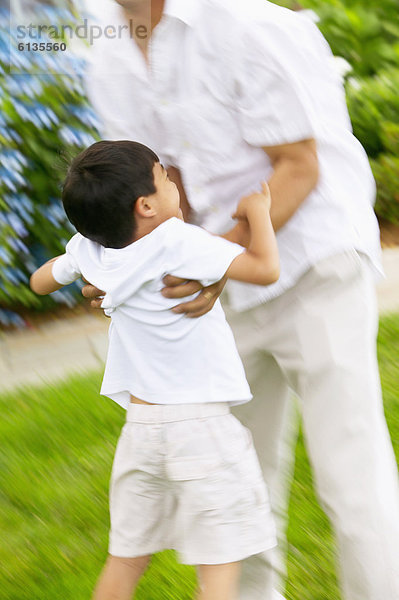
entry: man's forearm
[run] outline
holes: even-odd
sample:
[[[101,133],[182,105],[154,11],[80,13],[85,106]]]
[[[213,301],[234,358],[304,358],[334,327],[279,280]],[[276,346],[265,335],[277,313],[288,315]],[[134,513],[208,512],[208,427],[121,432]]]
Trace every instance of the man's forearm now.
[[[318,169],[313,169],[309,170],[282,161],[275,169],[271,177],[268,182],[273,200],[270,212],[274,230],[277,231],[286,224],[317,184],[318,174]]]
[[[272,204],[270,213],[274,229],[277,232],[292,216],[316,186],[318,181],[319,171],[315,140],[305,140],[301,142],[273,147],[262,148],[270,158],[273,168],[273,173],[268,182],[272,199]]]

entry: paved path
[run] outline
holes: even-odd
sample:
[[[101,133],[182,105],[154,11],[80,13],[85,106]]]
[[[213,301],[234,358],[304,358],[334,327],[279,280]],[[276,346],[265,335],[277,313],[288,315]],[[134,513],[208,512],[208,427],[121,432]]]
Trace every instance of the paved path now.
[[[0,392],[11,390],[17,386],[42,383],[66,377],[70,373],[82,372],[94,369],[101,369],[105,358],[107,342],[108,319],[104,318],[99,310],[95,312],[60,320],[48,321],[35,330],[26,330],[0,335]],[[378,298],[380,313],[399,312],[399,248],[388,248],[382,253],[387,278],[378,285]]]

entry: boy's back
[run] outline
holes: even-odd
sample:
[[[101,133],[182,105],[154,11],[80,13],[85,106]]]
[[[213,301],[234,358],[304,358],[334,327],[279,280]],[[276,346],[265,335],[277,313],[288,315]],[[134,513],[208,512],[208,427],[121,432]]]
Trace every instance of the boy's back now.
[[[127,408],[131,394],[149,403],[168,404],[215,402],[241,403],[249,400],[251,396],[241,361],[238,355],[232,333],[226,321],[219,300],[210,312],[198,319],[190,319],[171,310],[176,302],[161,296],[162,279],[166,273],[185,278],[193,277],[206,286],[221,279],[235,257],[242,252],[243,248],[172,217],[146,236],[121,249],[106,248],[76,233],[69,243],[64,256],[57,260],[53,267],[53,275],[59,283],[68,283],[80,275],[106,292],[102,305],[111,317],[108,354],[101,392]]]

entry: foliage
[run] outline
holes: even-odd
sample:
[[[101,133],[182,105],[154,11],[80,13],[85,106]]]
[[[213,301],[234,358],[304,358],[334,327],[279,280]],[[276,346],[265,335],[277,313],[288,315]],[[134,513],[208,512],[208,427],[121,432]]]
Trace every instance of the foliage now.
[[[399,22],[397,18],[398,5],[396,0],[383,0],[371,5],[362,0],[303,0],[303,5],[314,10],[320,18],[319,27],[331,46],[333,53],[346,59],[351,65],[356,75],[363,76],[371,76],[377,73],[382,68],[397,66],[399,59]]]
[[[377,199],[375,207],[377,214],[382,218],[394,224],[399,224],[399,156],[387,154],[383,154],[378,157],[378,160],[372,160],[371,165],[377,185]]]
[[[366,149],[370,158],[371,165],[377,185],[377,198],[375,208],[377,215],[381,218],[395,224],[399,224],[399,96],[397,91],[399,87],[399,69],[393,69],[383,70],[373,77],[355,79],[349,78],[347,89],[348,103],[355,134]]]
[[[0,27],[0,87],[2,91],[0,104],[0,309],[22,305],[32,307],[48,307],[57,302],[72,302],[71,292],[66,290],[55,293],[51,298],[39,298],[31,292],[27,284],[30,273],[48,258],[62,252],[64,243],[71,235],[71,227],[66,220],[60,200],[60,185],[66,170],[66,157],[73,155],[94,141],[96,120],[85,99],[81,81],[78,72],[81,68],[79,60],[71,57],[69,52],[48,53],[29,51],[9,51],[9,33],[5,27]],[[64,23],[72,16],[64,12],[52,14],[52,22],[61,17]],[[12,318],[12,314],[1,310],[0,322]],[[68,76],[60,73],[76,73]]]
[[[394,223],[399,223],[399,203],[398,199],[399,179],[398,161],[399,153],[399,35],[398,4],[397,0],[383,0],[371,4],[361,0],[301,0],[302,8],[314,10],[319,19],[318,26],[328,41],[334,54],[343,58],[351,65],[351,71],[347,74],[346,85],[348,105],[355,135],[361,142],[371,160],[371,164],[377,184],[377,198],[375,209],[378,216]],[[296,2],[283,0],[277,3],[293,8],[298,7]]]
[[[359,78],[349,78],[347,88],[347,98],[354,130],[358,138],[367,150],[369,156],[374,158],[380,154],[387,151],[394,153],[398,151],[399,143],[394,141],[397,135],[399,120],[399,96],[397,91],[399,87],[399,69],[381,70],[375,77]]]
[[[46,308],[58,302],[73,302],[71,289],[56,292],[51,298],[39,298],[31,292],[27,284],[30,273],[47,258],[60,252],[71,232],[60,203],[60,186],[66,167],[65,156],[73,155],[96,139],[96,119],[85,98],[81,80],[82,62],[69,52],[45,53],[26,51],[12,53],[13,69],[9,70],[9,32],[3,24],[0,28],[0,188],[0,324],[19,323],[18,316],[9,309],[20,306]],[[399,184],[398,157],[399,147],[399,22],[397,18],[397,0],[384,0],[370,4],[363,0],[301,0],[302,8],[313,10],[319,17],[318,25],[328,41],[334,53],[350,62],[352,70],[346,77],[347,99],[354,130],[369,155],[378,186],[376,209],[378,215],[395,223],[399,222],[398,194]],[[42,6],[51,22],[66,24],[77,18],[70,10]],[[293,8],[300,7],[295,0],[279,0],[278,4]],[[4,8],[0,15],[5,25],[9,20]]]

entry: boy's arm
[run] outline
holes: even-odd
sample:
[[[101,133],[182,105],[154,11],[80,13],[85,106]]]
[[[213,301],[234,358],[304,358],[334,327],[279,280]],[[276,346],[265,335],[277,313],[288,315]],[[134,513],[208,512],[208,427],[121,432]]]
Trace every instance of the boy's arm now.
[[[247,250],[235,258],[226,272],[228,278],[244,282],[262,285],[267,285],[276,282],[280,272],[278,251],[276,239],[270,217],[270,194],[267,183],[262,183],[262,193],[253,194],[241,200],[233,217],[248,224],[249,230],[249,240]]]
[[[167,274],[163,281],[166,287],[161,290],[164,297],[177,299],[186,297],[201,290],[200,294],[193,300],[178,304],[172,310],[177,313],[185,313],[187,317],[194,318],[202,316],[211,310],[222,290],[228,277],[241,281],[263,285],[271,284],[277,280],[279,275],[279,262],[277,245],[273,228],[270,219],[270,196],[268,188],[264,183],[262,194],[254,194],[244,199],[240,202],[234,217],[239,220],[234,228],[220,237],[247,247],[247,251],[234,258],[222,279],[218,282],[204,288],[198,281],[186,281]]]
[[[231,242],[236,243],[248,249],[248,247],[250,240],[250,230],[249,225],[247,220],[241,220],[229,231],[219,236]]]
[[[52,274],[53,263],[61,256],[57,256],[49,260],[33,273],[30,279],[30,286],[33,292],[39,295],[46,295],[52,293],[64,286],[56,281]]]

